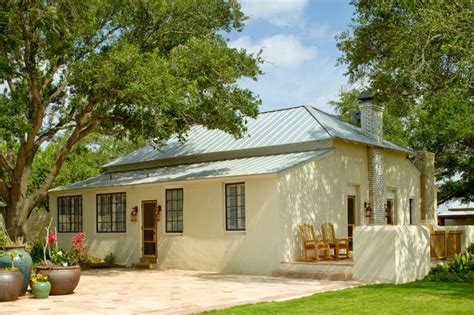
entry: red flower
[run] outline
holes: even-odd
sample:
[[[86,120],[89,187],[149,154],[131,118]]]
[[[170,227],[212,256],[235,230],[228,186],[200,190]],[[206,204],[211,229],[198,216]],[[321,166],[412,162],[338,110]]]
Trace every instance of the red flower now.
[[[80,232],[76,234],[71,238],[71,243],[76,254],[77,255],[84,256],[85,254],[85,234],[82,232]]]
[[[57,234],[54,232],[50,232],[48,236],[48,244],[50,245],[54,245],[57,241]]]

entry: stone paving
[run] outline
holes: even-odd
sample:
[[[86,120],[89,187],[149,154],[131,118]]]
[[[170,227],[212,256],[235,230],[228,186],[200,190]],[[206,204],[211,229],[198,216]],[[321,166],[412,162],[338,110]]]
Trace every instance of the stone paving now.
[[[44,300],[35,299],[29,294],[16,301],[0,303],[0,314],[137,314],[141,313],[154,314],[182,314],[197,313],[208,310],[220,309],[236,305],[268,301],[278,301],[296,298],[320,292],[335,290],[357,286],[363,284],[356,281],[330,281],[294,279],[262,276],[219,274],[207,272],[174,270],[163,271],[153,270],[137,270],[125,269],[91,270],[82,272],[80,282],[73,295],[52,296]]]

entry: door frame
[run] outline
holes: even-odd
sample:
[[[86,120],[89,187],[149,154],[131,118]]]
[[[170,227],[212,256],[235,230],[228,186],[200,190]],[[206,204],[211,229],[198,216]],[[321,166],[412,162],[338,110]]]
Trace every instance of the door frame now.
[[[158,231],[157,227],[157,223],[153,218],[154,228],[153,226],[154,234],[155,251],[155,255],[145,255],[145,245],[144,247],[145,241],[144,233],[145,229],[144,227],[145,215],[145,204],[155,203],[154,204],[156,209],[158,203],[157,200],[142,200],[141,203],[142,216],[141,225],[141,249],[142,257],[152,257],[156,258],[158,255],[158,240],[157,235]]]

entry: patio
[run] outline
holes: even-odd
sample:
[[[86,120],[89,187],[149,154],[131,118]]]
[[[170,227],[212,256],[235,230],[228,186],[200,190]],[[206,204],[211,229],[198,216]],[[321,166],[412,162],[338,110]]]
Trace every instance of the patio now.
[[[219,309],[241,304],[292,299],[317,293],[359,286],[362,282],[352,281],[332,281],[293,279],[276,277],[226,274],[219,274],[207,272],[172,270],[165,271],[149,270],[124,269],[93,270],[83,271],[79,285],[73,295],[51,296],[45,300],[37,300],[28,295],[13,302],[6,302],[1,304],[0,314],[44,314],[79,313],[83,314],[132,313],[152,313],[175,314],[195,313],[215,309]]]

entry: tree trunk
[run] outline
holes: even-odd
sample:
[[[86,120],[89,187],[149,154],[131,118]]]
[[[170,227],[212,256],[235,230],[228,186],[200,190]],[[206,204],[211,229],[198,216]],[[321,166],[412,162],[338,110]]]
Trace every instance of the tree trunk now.
[[[17,238],[22,237],[26,241],[27,234],[28,209],[24,209],[24,203],[20,200],[16,200],[8,204],[5,221],[6,223],[6,227],[10,237],[14,242]]]

